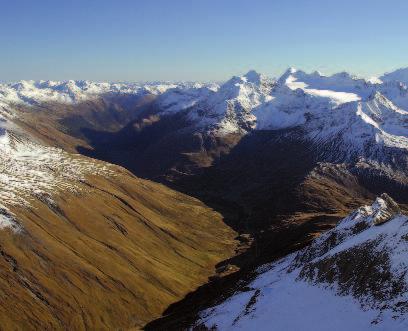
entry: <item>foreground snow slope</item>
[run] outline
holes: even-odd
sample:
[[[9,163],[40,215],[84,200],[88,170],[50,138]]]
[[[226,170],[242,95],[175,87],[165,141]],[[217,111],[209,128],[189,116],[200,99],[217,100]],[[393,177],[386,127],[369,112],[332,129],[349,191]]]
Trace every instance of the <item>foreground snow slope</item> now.
[[[408,306],[408,217],[401,214],[399,207],[388,195],[384,194],[370,206],[362,207],[340,222],[337,226],[314,241],[311,246],[274,263],[259,268],[258,275],[250,284],[219,305],[202,312],[199,323],[203,323],[208,327],[214,327],[218,330],[341,330],[406,330],[408,326],[407,312]]]

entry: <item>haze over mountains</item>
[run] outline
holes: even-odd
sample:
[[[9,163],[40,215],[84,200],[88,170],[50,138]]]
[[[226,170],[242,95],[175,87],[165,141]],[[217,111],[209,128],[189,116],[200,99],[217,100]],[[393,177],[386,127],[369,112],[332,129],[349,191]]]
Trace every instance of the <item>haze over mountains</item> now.
[[[318,72],[308,73],[291,68],[276,80],[253,71],[222,83],[98,83],[87,81],[26,81],[0,85],[0,226],[4,234],[0,241],[4,267],[0,287],[13,309],[0,312],[7,325],[17,325],[21,328],[121,328],[140,327],[161,315],[165,309],[214,275],[208,284],[166,311],[163,318],[146,326],[152,329],[177,329],[191,325],[219,329],[263,327],[269,323],[266,306],[274,304],[273,294],[300,288],[299,296],[328,296],[332,304],[326,312],[328,316],[338,307],[353,301],[354,328],[405,326],[406,265],[389,262],[403,257],[408,243],[405,239],[405,210],[408,198],[408,69],[403,69],[369,80],[342,73],[326,76]],[[365,257],[372,257],[373,262],[359,266],[363,279],[343,265],[344,260],[353,265]],[[298,309],[290,296],[283,299],[289,309]],[[98,306],[86,296],[90,292],[97,296]],[[377,251],[384,253],[383,259],[374,264]],[[288,325],[290,317],[281,315],[279,322]],[[321,233],[334,227],[344,217],[337,227],[316,239]],[[369,205],[348,216],[352,210]],[[388,221],[376,223],[377,216]],[[310,244],[299,253],[289,254]],[[328,248],[323,252],[315,252],[323,246]],[[392,246],[386,239],[394,237]]]

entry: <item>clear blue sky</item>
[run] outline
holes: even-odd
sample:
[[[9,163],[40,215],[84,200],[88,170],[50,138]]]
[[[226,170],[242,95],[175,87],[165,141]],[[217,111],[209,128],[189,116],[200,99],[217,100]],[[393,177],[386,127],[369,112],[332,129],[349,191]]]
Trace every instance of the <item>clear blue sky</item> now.
[[[223,80],[252,68],[275,77],[291,65],[308,71],[316,69],[328,73],[345,70],[362,75],[372,75],[400,67],[408,66],[408,0],[402,0],[268,0],[36,0],[0,0],[0,81],[14,81],[22,79],[81,79],[121,81],[166,80]]]

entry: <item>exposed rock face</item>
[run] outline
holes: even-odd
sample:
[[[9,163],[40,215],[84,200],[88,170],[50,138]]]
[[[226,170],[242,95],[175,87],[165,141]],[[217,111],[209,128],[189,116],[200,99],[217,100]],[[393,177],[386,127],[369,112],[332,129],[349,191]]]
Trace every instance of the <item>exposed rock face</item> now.
[[[373,224],[376,225],[380,225],[386,222],[395,217],[401,213],[401,210],[397,203],[387,194],[385,193],[381,195],[381,197],[375,202],[380,206],[375,206],[377,207],[377,211],[373,217]]]

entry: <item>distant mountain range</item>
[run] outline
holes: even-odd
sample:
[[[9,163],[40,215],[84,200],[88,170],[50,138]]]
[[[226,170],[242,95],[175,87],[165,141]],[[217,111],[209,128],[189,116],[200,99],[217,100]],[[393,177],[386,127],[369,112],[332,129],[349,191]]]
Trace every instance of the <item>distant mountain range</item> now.
[[[216,84],[184,83],[177,84],[161,83],[148,84],[100,83],[85,81],[54,82],[50,81],[24,81],[14,84],[0,85],[0,101],[3,107],[14,104],[37,105],[47,103],[77,104],[100,97],[108,99],[123,96],[132,96],[139,98],[149,95],[158,96],[154,103],[158,114],[162,116],[184,113],[186,120],[198,131],[212,132],[219,136],[238,133],[243,134],[256,130],[275,130],[301,127],[306,133],[306,137],[314,142],[342,141],[341,152],[351,157],[355,153],[373,154],[388,148],[408,148],[407,114],[408,104],[407,89],[408,69],[402,69],[386,74],[376,81],[360,79],[345,72],[326,77],[318,72],[308,74],[290,67],[278,80],[272,80],[252,70],[242,77],[234,77],[220,86]]]

